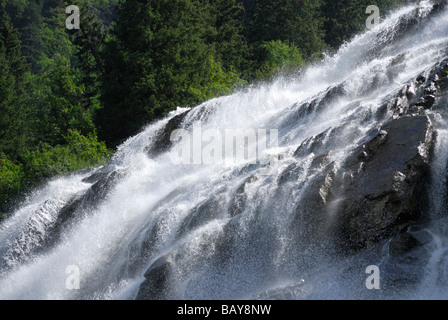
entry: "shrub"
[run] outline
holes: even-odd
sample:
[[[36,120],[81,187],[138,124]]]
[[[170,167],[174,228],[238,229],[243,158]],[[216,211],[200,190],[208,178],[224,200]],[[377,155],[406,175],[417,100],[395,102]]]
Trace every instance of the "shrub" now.
[[[96,135],[92,134],[85,136],[81,135],[77,130],[69,130],[69,133],[65,136],[66,144],[53,147],[42,143],[37,150],[29,151],[25,154],[25,169],[27,182],[36,183],[44,179],[57,175],[64,174],[91,167],[97,166],[106,162],[111,157],[112,151],[108,150],[103,142],[98,142]]]
[[[21,188],[24,175],[23,169],[21,165],[15,164],[11,161],[3,154],[1,154],[0,157],[0,207],[13,195],[17,194]]]
[[[256,73],[258,79],[264,79],[272,77],[281,72],[286,73],[290,73],[298,71],[300,67],[301,67],[305,64],[299,49],[295,46],[291,45],[279,40],[262,43],[262,47],[265,52],[265,58],[263,63],[260,68]]]

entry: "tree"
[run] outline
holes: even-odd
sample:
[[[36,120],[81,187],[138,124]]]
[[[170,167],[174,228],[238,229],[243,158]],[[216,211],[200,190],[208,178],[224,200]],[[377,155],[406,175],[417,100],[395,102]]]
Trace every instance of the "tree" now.
[[[343,42],[348,40],[357,33],[361,31],[365,28],[365,23],[368,16],[366,13],[366,8],[370,5],[376,5],[380,10],[382,16],[385,16],[389,10],[403,4],[406,0],[378,0],[374,1],[366,0],[348,0],[343,2],[339,1],[325,0],[322,9],[322,13],[325,18],[325,24],[324,24],[326,32],[325,38],[325,42],[336,50]]]
[[[20,52],[21,48],[17,30],[9,26],[0,27],[0,153],[8,155],[11,160],[16,161],[21,153],[26,147],[29,135],[28,134],[29,129],[27,123],[29,112],[27,105],[26,95],[27,79],[26,75],[27,71],[27,66]]]
[[[320,1],[316,0],[287,0],[281,1],[257,0],[252,3],[248,1],[247,5],[250,9],[247,20],[245,33],[249,43],[252,47],[254,58],[256,62],[256,69],[261,68],[267,58],[267,49],[263,47],[266,43],[279,40],[291,47],[297,47],[305,61],[315,60],[320,58],[326,45],[324,41],[324,30],[323,19],[320,12]]]
[[[210,53],[210,49],[205,40],[210,38],[211,26],[206,22],[210,21],[206,6],[201,6],[198,0],[168,0],[146,1],[127,0],[120,2],[117,8],[118,19],[112,31],[112,40],[108,42],[105,48],[105,65],[102,92],[103,109],[99,110],[96,117],[100,138],[105,140],[109,146],[113,146],[139,131],[143,125],[182,105],[190,105],[196,103],[194,96],[188,88],[195,87],[207,76],[207,57]]]
[[[42,1],[34,1],[26,0],[22,1],[18,0],[0,0],[0,11],[4,11],[0,15],[4,19],[8,21],[8,24],[12,26],[18,30],[21,43],[21,55],[25,56],[27,63],[31,64],[31,71],[38,72],[37,65],[44,50],[44,44],[42,36],[43,16],[41,15],[42,5]]]
[[[71,30],[72,41],[76,48],[75,55],[78,61],[79,68],[82,72],[82,82],[85,88],[85,95],[88,100],[90,110],[93,115],[102,106],[100,101],[102,76],[104,75],[104,48],[106,41],[106,27],[102,20],[97,17],[95,8],[91,6],[83,7],[82,6],[80,15],[81,21],[79,30]]]
[[[244,9],[243,4],[234,0],[210,0],[211,16],[214,26],[214,35],[211,40],[215,50],[215,59],[221,63],[223,68],[227,70],[233,67],[237,70],[243,71],[247,69],[248,57],[248,46],[245,38],[243,34],[243,17]]]
[[[281,72],[285,74],[293,73],[304,65],[304,61],[298,48],[293,45],[289,45],[279,40],[274,41],[264,42],[261,47],[265,50],[265,60],[261,66],[257,71],[257,79],[268,79],[271,77],[276,75]]]
[[[42,72],[34,76],[35,83],[40,83],[33,93],[36,107],[36,116],[34,120],[34,129],[37,141],[54,146],[65,143],[65,137],[70,130],[76,130],[85,136],[96,131],[89,111],[86,107],[84,91],[84,86],[80,83],[81,75],[78,69],[72,67],[70,59],[60,54],[54,54],[51,59],[49,58],[41,62]]]

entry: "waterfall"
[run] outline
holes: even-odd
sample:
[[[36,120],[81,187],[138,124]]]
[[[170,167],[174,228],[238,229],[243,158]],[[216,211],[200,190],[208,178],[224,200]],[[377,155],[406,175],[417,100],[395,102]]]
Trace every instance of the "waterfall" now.
[[[35,190],[0,224],[0,299],[331,299],[448,298],[447,166],[448,160],[447,93],[443,76],[448,59],[448,11],[435,9],[432,3],[425,1],[401,9],[384,18],[379,26],[354,37],[334,54],[294,75],[246,88],[227,96],[213,99],[193,108],[179,108],[123,143],[106,166],[54,179]],[[373,213],[400,210],[397,218],[382,217],[379,223],[388,229],[365,226],[369,215],[363,216],[353,207],[357,200]],[[366,289],[366,267],[376,265],[381,272],[381,290]],[[418,140],[402,143],[416,152],[409,161],[400,141],[409,136]],[[400,246],[405,236],[420,244],[403,251]],[[429,199],[417,204],[418,210],[408,206],[407,198],[416,198]],[[377,190],[388,187],[396,193],[387,198]],[[357,191],[366,193],[368,201],[351,198]],[[225,135],[230,132],[245,132],[244,140]],[[400,161],[407,166],[412,161],[412,174],[402,171]],[[384,152],[393,147],[398,149],[389,159]],[[402,195],[410,184],[416,192]],[[182,135],[182,139],[172,139],[174,130]],[[234,150],[244,150],[239,157],[232,154]],[[387,207],[398,201],[400,209]],[[427,100],[435,94],[436,102]],[[360,154],[370,160],[359,160]],[[375,177],[369,170],[378,170]],[[428,180],[428,187],[419,184]],[[71,282],[77,276],[80,283]]]

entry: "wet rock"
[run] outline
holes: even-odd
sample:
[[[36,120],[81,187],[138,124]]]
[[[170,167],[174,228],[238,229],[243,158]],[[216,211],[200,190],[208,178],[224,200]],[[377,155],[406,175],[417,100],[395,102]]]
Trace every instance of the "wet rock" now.
[[[378,134],[357,150],[346,162],[341,172],[350,173],[353,177],[349,185],[345,184],[339,191],[337,197],[341,198],[336,226],[334,230],[343,247],[362,248],[398,233],[411,221],[419,219],[424,210],[425,198],[425,188],[429,175],[428,152],[432,143],[432,126],[427,116],[406,116],[391,121],[382,128],[387,134]],[[359,170],[360,163],[359,156],[361,150],[367,151],[368,159],[363,163],[363,169]],[[340,173],[334,180],[343,181]]]
[[[401,255],[408,252],[413,249],[422,244],[413,234],[408,232],[405,232],[398,235],[392,239],[389,245],[389,250],[390,254],[395,255]]]
[[[435,101],[435,96],[433,95],[426,95],[420,99],[416,105],[418,106],[422,106],[425,109],[429,109],[434,105]]]
[[[426,77],[423,75],[421,75],[417,77],[416,80],[419,84],[421,84],[425,82],[426,82]]]
[[[442,92],[448,89],[448,76],[445,77],[436,81],[436,84],[440,91],[442,91]]]
[[[405,93],[407,98],[411,101],[412,100],[416,97],[416,88],[414,83],[412,83],[407,86],[406,93]]]
[[[245,180],[237,189],[234,194],[229,203],[228,210],[229,213],[231,217],[233,217],[243,212],[247,199],[247,195],[245,191],[245,186],[257,180],[258,179],[254,176],[250,176],[249,178],[245,179]]]
[[[424,91],[425,95],[432,95],[436,93],[437,91],[436,85],[435,82],[431,82],[431,84],[429,86],[425,87]]]
[[[204,225],[213,220],[218,218],[220,212],[220,208],[226,205],[225,199],[222,193],[220,194],[213,195],[201,203],[191,210],[186,218],[182,222],[177,233],[176,237],[180,238],[186,234]],[[245,196],[244,191],[241,196]]]
[[[430,13],[430,15],[432,15],[444,12],[448,7],[448,2],[447,0],[443,0],[438,3],[433,5],[433,7]]]
[[[40,248],[40,253],[49,250],[60,241],[60,239],[64,236],[65,230],[69,229],[73,223],[82,218],[87,214],[91,212],[103,201],[110,191],[125,175],[125,171],[115,170],[114,171],[97,173],[84,180],[87,181],[96,181],[86,192],[72,199],[62,208],[61,208],[55,221],[47,230],[45,239]]]
[[[179,129],[183,121],[189,112],[188,110],[184,112],[171,118],[168,122],[162,129],[157,132],[155,137],[151,144],[144,151],[151,157],[156,157],[161,154],[169,150],[172,145],[171,139],[171,135],[174,130]]]
[[[162,300],[166,298],[166,294],[168,287],[168,280],[173,272],[174,260],[174,254],[169,254],[160,258],[153,263],[144,274],[145,280],[140,286],[138,293],[135,300]]]
[[[327,153],[319,155],[314,157],[310,166],[311,171],[312,170],[315,169],[319,169],[329,163],[329,160],[331,155],[331,151]]]
[[[339,85],[335,86],[329,88],[319,103],[318,107],[315,109],[319,110],[323,109],[325,107],[329,104],[333,102],[346,94],[346,91],[344,87],[344,83]]]
[[[296,149],[293,156],[298,158],[300,157],[307,156],[310,152],[317,154],[326,152],[325,147],[325,146],[327,142],[326,140],[330,134],[332,130],[331,127],[323,132],[322,132],[315,136],[309,138],[302,142],[302,144]]]
[[[297,283],[285,286],[267,290],[255,295],[252,300],[297,300],[303,297],[307,292],[307,288],[305,284],[305,280],[302,279]]]

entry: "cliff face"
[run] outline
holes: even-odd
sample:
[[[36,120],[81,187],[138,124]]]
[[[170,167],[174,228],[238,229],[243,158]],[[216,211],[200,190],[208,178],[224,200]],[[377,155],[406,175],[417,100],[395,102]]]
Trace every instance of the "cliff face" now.
[[[338,171],[328,192],[337,203],[338,221],[335,232],[343,245],[353,248],[362,248],[378,241],[398,234],[405,231],[412,224],[423,221],[427,218],[427,192],[430,178],[429,167],[434,138],[430,109],[446,109],[448,59],[429,69],[410,82],[393,98],[382,107],[393,111],[393,116],[383,121],[377,132],[373,132],[366,142],[358,147]]]

